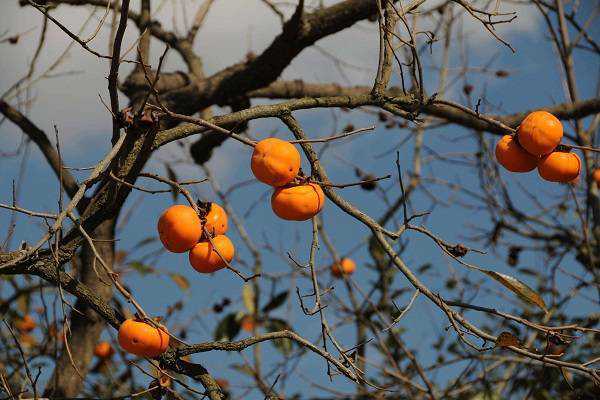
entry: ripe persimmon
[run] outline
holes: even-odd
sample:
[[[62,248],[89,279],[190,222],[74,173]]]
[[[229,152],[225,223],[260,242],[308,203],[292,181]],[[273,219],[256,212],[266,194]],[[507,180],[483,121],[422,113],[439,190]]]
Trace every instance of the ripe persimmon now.
[[[598,186],[600,186],[600,168],[596,168],[598,169],[595,169],[592,175],[593,180],[595,181]]]
[[[205,227],[208,232],[213,236],[222,235],[226,233],[228,229],[228,218],[227,214],[223,208],[219,205],[215,203],[209,203],[210,208],[205,217]]]
[[[27,333],[32,331],[33,330],[37,327],[37,322],[36,324],[35,320],[32,315],[28,314],[26,314],[23,318],[19,320],[15,323],[15,328],[16,326],[17,330],[23,333]]]
[[[355,271],[356,267],[356,263],[352,259],[348,258],[342,258],[339,263],[333,263],[331,267],[331,271],[332,275],[338,278],[342,277],[344,275],[351,275]]]
[[[174,205],[163,212],[158,221],[158,230],[160,239],[166,249],[175,253],[181,253],[189,250],[197,243],[201,236],[202,232],[202,224],[200,219],[196,212],[192,207],[184,205]]]
[[[252,316],[246,315],[241,319],[240,324],[241,329],[247,332],[253,332],[254,329],[256,325],[254,318]]]
[[[218,235],[212,238],[212,244],[208,241],[203,241],[196,244],[189,252],[189,262],[196,271],[203,273],[211,273],[223,268],[227,265],[223,259],[230,263],[235,253],[235,249],[233,244],[227,236],[223,235]]]
[[[497,144],[495,150],[496,159],[503,167],[512,172],[529,172],[536,168],[539,158],[530,154],[522,148],[514,137],[510,135],[504,135]]]
[[[297,149],[289,142],[276,138],[267,138],[259,142],[255,145],[251,161],[251,168],[254,175],[259,181],[275,187],[283,186],[289,183],[295,178],[299,171],[301,164],[301,158]]]
[[[561,123],[555,116],[548,112],[544,111],[536,111],[527,115],[518,128],[517,132],[519,142],[524,149],[529,153],[535,156],[540,156],[548,154],[552,152],[560,142],[563,135],[563,127]]]
[[[105,359],[109,358],[114,354],[114,350],[110,343],[106,341],[101,341],[95,346],[94,351],[94,355],[99,358],[101,359]]]
[[[557,151],[549,154],[541,159],[538,165],[538,171],[540,176],[547,181],[556,182],[567,183],[578,177],[581,169],[581,162],[578,156],[574,153]]]
[[[118,334],[118,340],[121,347],[126,351],[132,354],[142,357],[155,357],[165,352],[169,343],[169,336],[164,325],[159,328],[138,319],[127,319],[120,326]]]
[[[285,220],[302,221],[310,219],[321,211],[325,202],[325,196],[320,186],[314,183],[313,183],[276,188],[271,198],[271,205],[274,212],[277,216]]]

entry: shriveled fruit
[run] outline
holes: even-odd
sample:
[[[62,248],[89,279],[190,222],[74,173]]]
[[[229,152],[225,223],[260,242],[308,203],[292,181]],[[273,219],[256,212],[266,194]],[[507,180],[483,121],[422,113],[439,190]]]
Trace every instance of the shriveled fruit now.
[[[600,168],[596,168],[598,169],[595,169],[592,176],[594,181],[595,181],[598,186],[600,186]]]
[[[212,238],[213,245],[208,241],[199,242],[193,247],[189,253],[189,259],[190,263],[195,270],[202,273],[211,273],[223,268],[227,265],[223,259],[230,263],[233,258],[235,253],[235,249],[233,244],[227,236],[223,235],[218,235]]]
[[[348,258],[343,258],[337,263],[333,263],[331,267],[331,271],[332,275],[339,278],[345,275],[350,275],[355,271],[356,267],[356,263],[352,259]]]
[[[529,172],[536,168],[539,158],[532,155],[527,152],[522,148],[514,137],[510,135],[504,135],[497,144],[495,150],[496,159],[503,167],[512,172]]]
[[[321,211],[325,202],[325,196],[320,186],[313,183],[277,188],[274,192],[271,198],[271,205],[274,212],[277,216],[285,220],[302,221],[310,219]]]
[[[248,315],[246,315],[241,319],[240,324],[241,329],[247,332],[253,332],[254,328],[255,328],[256,324],[253,317]]]
[[[289,183],[295,178],[299,171],[301,164],[301,158],[297,149],[290,142],[275,138],[268,138],[257,143],[254,149],[251,161],[251,168],[254,175],[258,180],[269,185],[277,187],[285,185]]]
[[[15,327],[16,327],[18,331],[28,333],[26,332],[31,332],[32,330],[36,328],[37,324],[34,319],[32,315],[28,314],[26,314],[23,318],[19,320],[15,323]]]
[[[142,357],[155,357],[165,352],[169,343],[169,336],[165,327],[162,326],[159,328],[137,319],[127,319],[120,326],[118,334],[119,345],[126,351],[132,354]]]
[[[552,153],[542,158],[538,165],[538,171],[540,176],[547,181],[566,183],[571,181],[578,177],[581,169],[581,162],[579,158],[575,153],[559,152],[552,152]]]
[[[213,236],[218,235],[222,235],[226,233],[228,229],[228,217],[226,212],[222,207],[215,203],[210,203],[210,209],[206,215],[206,219],[205,226],[206,230]]]
[[[100,341],[95,347],[94,350],[94,355],[99,358],[102,359],[106,359],[110,357],[114,354],[114,350],[109,342],[104,341]]]
[[[202,232],[202,223],[196,212],[192,207],[184,205],[174,205],[166,210],[159,219],[158,224],[158,230],[160,239],[166,249],[175,253],[181,253],[189,250],[197,243],[201,236]]]
[[[520,125],[517,131],[519,142],[524,149],[531,154],[536,156],[540,156],[548,154],[552,152],[560,142],[563,135],[563,127],[561,123],[555,116],[548,112],[544,111],[536,111],[527,115]]]

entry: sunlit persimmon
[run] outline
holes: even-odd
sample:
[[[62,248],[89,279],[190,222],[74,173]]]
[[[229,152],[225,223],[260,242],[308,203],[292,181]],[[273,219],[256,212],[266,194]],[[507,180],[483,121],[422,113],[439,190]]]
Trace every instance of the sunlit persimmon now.
[[[510,135],[504,135],[497,144],[495,150],[496,159],[501,165],[509,171],[522,173],[531,171],[536,168],[539,158],[532,155],[527,152],[522,148],[514,137]]]
[[[520,125],[517,131],[519,143],[526,151],[535,156],[540,156],[548,154],[552,152],[560,142],[563,135],[563,127],[561,123],[555,116],[548,112],[544,111],[536,111],[527,115]]]
[[[212,238],[212,244],[208,241],[203,241],[196,244],[189,252],[189,262],[196,271],[203,273],[211,273],[223,268],[227,265],[225,261],[231,262],[235,253],[235,249],[233,244],[227,236],[223,235],[218,235]]]
[[[95,346],[94,351],[94,355],[99,358],[101,359],[105,359],[109,358],[114,354],[114,350],[109,342],[105,341],[101,341]]]
[[[241,319],[240,324],[241,329],[247,332],[253,332],[256,326],[256,322],[252,316],[246,315]]]
[[[271,205],[274,212],[277,216],[285,220],[302,221],[310,219],[321,211],[325,202],[325,196],[320,186],[314,183],[298,185],[276,188],[271,198]]]
[[[158,223],[158,230],[160,239],[166,249],[175,253],[181,253],[189,250],[197,243],[201,236],[202,232],[202,224],[200,219],[196,212],[192,207],[184,205],[175,205],[167,209],[160,217]]]
[[[156,357],[165,352],[169,343],[169,336],[164,326],[156,327],[139,319],[127,319],[120,326],[118,334],[118,340],[121,347],[126,351],[132,354],[142,357]]]
[[[339,278],[345,275],[351,275],[356,269],[356,263],[352,259],[348,258],[343,258],[337,263],[333,263],[331,267],[331,271],[332,275]]]
[[[595,169],[592,175],[593,180],[595,181],[598,186],[600,186],[600,168],[596,168],[598,169]]]
[[[32,331],[33,330],[37,327],[37,324],[35,320],[32,315],[28,314],[26,314],[23,318],[19,320],[15,323],[15,327],[16,327],[18,331],[27,333]]]
[[[567,183],[577,178],[579,175],[581,168],[581,162],[578,156],[574,153],[556,151],[546,156],[541,159],[538,165],[538,171],[540,176],[545,180],[553,182]]]
[[[254,149],[251,161],[251,168],[254,175],[258,180],[269,185],[277,187],[285,185],[289,183],[295,178],[299,171],[301,164],[301,157],[294,145],[286,141],[276,138],[268,138],[257,143]]]
[[[205,226],[206,230],[213,236],[222,235],[226,233],[228,229],[228,218],[227,214],[223,208],[219,205],[215,203],[210,203],[210,209],[204,218],[206,219]]]

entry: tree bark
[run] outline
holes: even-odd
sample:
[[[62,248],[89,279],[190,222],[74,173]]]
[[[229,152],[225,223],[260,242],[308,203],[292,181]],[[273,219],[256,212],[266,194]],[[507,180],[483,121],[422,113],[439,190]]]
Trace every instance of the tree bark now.
[[[70,317],[71,334],[67,339],[74,363],[83,378],[87,375],[93,356],[94,349],[106,324],[102,318],[90,307],[84,301],[78,300],[75,305],[76,311],[72,311]],[[64,346],[57,361],[51,378],[48,382],[44,395],[48,397],[74,397],[81,391],[84,382],[74,368],[68,350]],[[81,256],[82,262],[79,279],[106,302],[112,297],[112,288],[110,280],[97,261],[90,245],[85,243],[82,248]],[[93,232],[92,238],[102,240],[95,242],[95,248],[108,266],[112,266],[114,258],[115,219],[109,219],[98,226]]]

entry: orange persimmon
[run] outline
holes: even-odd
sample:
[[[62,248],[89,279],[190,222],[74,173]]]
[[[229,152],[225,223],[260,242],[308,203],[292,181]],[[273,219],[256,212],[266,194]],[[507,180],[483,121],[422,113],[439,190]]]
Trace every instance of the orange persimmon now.
[[[549,154],[541,159],[538,165],[538,171],[540,176],[547,181],[554,182],[567,183],[577,178],[579,175],[581,168],[581,162],[578,156],[574,153],[557,151]]]
[[[169,343],[169,336],[164,326],[156,327],[138,319],[127,319],[120,326],[118,334],[118,340],[121,347],[126,351],[132,354],[142,357],[156,357],[165,352]]]
[[[496,159],[501,165],[509,171],[522,173],[531,171],[536,168],[539,159],[536,157],[530,154],[522,148],[514,137],[510,135],[504,135],[497,144],[495,150]]]
[[[223,259],[230,263],[233,258],[235,253],[235,249],[233,244],[227,236],[223,235],[218,235],[212,238],[212,244],[208,241],[203,241],[196,244],[189,252],[189,262],[196,271],[203,273],[211,273],[223,268],[227,265]]]
[[[274,212],[277,216],[285,220],[302,221],[310,219],[321,211],[325,202],[325,196],[320,186],[314,183],[313,183],[276,188],[271,198],[271,205]]]
[[[563,135],[563,127],[561,122],[555,116],[548,112],[544,111],[536,111],[527,115],[518,128],[517,132],[520,145],[529,153],[535,156],[540,156],[548,154],[552,152],[560,142]]]
[[[259,142],[255,145],[251,160],[251,169],[255,177],[262,182],[275,187],[283,186],[289,183],[295,178],[299,171],[301,163],[301,157],[294,145],[286,141],[276,138],[267,138]]]
[[[160,239],[166,249],[175,253],[182,253],[191,249],[197,243],[201,236],[202,232],[202,224],[200,219],[196,212],[192,207],[184,205],[174,205],[163,212],[158,221],[158,230]]]

